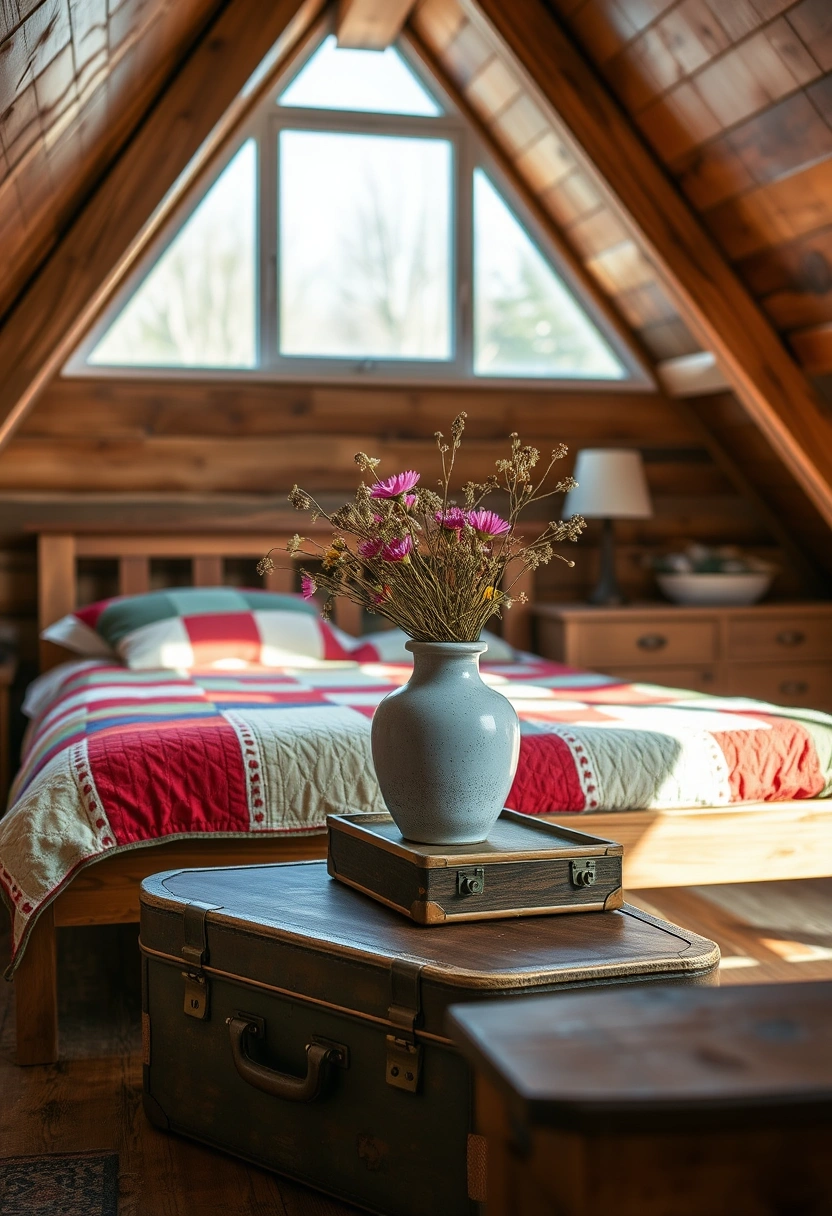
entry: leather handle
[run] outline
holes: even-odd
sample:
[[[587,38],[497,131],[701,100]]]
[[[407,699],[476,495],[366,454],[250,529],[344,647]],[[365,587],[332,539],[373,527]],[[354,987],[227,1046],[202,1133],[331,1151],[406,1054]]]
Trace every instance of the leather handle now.
[[[660,634],[645,634],[638,638],[636,644],[641,649],[649,651],[656,651],[662,649],[667,643],[667,638]]]
[[[799,630],[784,630],[776,633],[776,643],[786,646],[794,646],[799,645],[805,641],[805,633]]]
[[[245,1046],[245,1038],[247,1034],[259,1035],[259,1029],[256,1024],[240,1017],[229,1017],[227,1021],[230,1035],[232,1058],[238,1073],[247,1083],[271,1096],[294,1102],[310,1102],[320,1096],[327,1078],[329,1058],[336,1049],[331,1046],[315,1043],[307,1044],[307,1074],[302,1077],[278,1072],[256,1062],[248,1056]]]

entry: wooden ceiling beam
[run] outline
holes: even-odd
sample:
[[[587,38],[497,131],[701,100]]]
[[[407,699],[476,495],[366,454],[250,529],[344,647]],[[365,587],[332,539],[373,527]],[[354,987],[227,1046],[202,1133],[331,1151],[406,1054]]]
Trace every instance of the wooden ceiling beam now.
[[[703,347],[713,352],[728,382],[828,524],[832,527],[832,425],[823,413],[815,391],[744,286],[641,139],[622,109],[561,27],[545,0],[513,0],[509,7],[501,0],[464,0],[471,19],[489,26],[503,39],[536,94],[554,110],[575,147],[576,154],[590,167],[622,220],[655,265],[681,316]]]
[[[183,66],[77,217],[0,329],[0,451],[4,447],[37,398],[85,335],[115,288],[158,231],[174,204],[207,166],[266,86],[261,66],[269,58],[278,63],[301,39],[323,8],[323,0],[274,0],[265,7],[260,0],[230,0],[188,57]],[[243,96],[242,90],[258,68],[262,72],[258,86]]]
[[[339,0],[336,28],[338,47],[382,51],[392,44],[398,36],[416,0]]]

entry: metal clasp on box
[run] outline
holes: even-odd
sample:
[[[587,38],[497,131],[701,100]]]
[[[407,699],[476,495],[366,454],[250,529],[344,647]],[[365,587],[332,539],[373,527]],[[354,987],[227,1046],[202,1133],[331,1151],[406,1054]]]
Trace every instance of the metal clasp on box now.
[[[483,894],[484,888],[484,867],[478,866],[457,870],[457,894],[461,896]]]
[[[573,886],[580,888],[592,886],[596,880],[596,859],[581,859],[570,861],[570,878]]]

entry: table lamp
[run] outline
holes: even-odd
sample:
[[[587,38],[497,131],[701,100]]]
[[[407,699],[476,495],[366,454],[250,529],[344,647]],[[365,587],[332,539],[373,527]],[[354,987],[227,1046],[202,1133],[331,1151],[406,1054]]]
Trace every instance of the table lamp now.
[[[652,514],[652,507],[640,453],[636,450],[614,449],[584,449],[578,453],[574,474],[578,486],[568,493],[564,505],[564,518],[581,515],[588,519],[599,518],[603,521],[600,561],[600,576],[597,584],[588,601],[598,605],[617,605],[625,602],[616,579],[613,519],[649,518]]]

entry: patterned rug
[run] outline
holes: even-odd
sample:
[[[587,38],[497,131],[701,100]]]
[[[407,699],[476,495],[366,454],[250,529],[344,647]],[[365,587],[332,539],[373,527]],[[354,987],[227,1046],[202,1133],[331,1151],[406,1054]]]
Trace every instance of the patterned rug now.
[[[54,1154],[26,1157],[0,1158],[0,1213],[4,1216],[118,1216],[118,1155],[113,1153],[78,1153],[74,1154]]]

